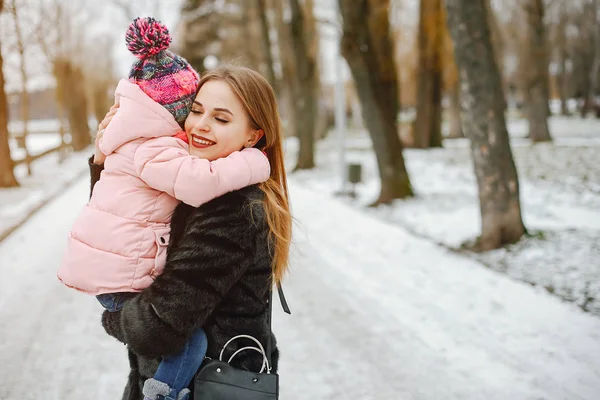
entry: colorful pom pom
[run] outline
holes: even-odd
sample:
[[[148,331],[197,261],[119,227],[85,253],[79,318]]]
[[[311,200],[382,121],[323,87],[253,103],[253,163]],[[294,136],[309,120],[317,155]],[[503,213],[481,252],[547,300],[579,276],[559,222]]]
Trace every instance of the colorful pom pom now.
[[[151,17],[137,17],[130,25],[126,33],[126,43],[128,50],[141,60],[155,55],[168,48],[172,40],[167,27]]]

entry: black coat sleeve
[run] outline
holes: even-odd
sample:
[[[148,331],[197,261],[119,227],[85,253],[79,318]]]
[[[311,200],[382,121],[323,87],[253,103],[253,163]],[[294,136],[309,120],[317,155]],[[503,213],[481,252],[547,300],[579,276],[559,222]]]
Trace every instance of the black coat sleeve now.
[[[190,215],[180,239],[170,247],[164,271],[151,286],[126,303],[120,313],[103,313],[103,324],[108,333],[127,344],[137,354],[148,357],[161,357],[178,352],[195,330],[203,326],[213,311],[230,289],[244,274],[254,260],[253,249],[259,229],[256,222],[265,218],[256,218],[256,213],[263,208],[245,204],[239,195],[233,192],[199,207]]]
[[[88,159],[88,164],[90,171],[90,199],[93,191],[93,187],[94,187],[96,183],[100,178],[101,173],[104,168],[104,164],[100,165],[96,164],[93,163],[94,155],[92,155],[92,157]]]

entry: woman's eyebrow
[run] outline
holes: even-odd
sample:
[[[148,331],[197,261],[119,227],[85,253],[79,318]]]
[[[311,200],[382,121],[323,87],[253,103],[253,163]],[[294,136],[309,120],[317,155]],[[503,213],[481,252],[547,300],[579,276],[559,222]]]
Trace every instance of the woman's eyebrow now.
[[[214,111],[221,112],[229,113],[230,115],[234,116],[234,115],[229,109],[223,108],[215,108]],[[203,107],[202,103],[199,102],[195,100],[194,99],[193,104],[199,105],[197,106]]]
[[[213,110],[218,111],[228,113],[233,116],[233,113],[229,110],[225,108],[216,108]]]

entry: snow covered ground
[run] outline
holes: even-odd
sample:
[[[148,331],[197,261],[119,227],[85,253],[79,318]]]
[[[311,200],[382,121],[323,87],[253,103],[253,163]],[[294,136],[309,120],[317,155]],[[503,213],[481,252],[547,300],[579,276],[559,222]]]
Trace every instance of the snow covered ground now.
[[[53,153],[32,162],[32,176],[27,176],[26,166],[22,164],[15,168],[15,173],[21,187],[0,190],[0,241],[7,234],[20,224],[30,215],[46,203],[49,199],[63,191],[71,182],[84,174],[88,171],[86,159],[94,152],[91,150],[72,154],[60,164],[58,153]],[[32,135],[31,148],[37,150],[31,154],[36,154],[54,146],[55,135]]]
[[[301,187],[301,183],[292,179],[291,194],[296,224],[291,273],[284,286],[293,314],[289,317],[276,308],[274,327],[281,349],[281,400],[395,400],[484,399],[488,400],[597,399],[600,392],[600,320],[544,292],[483,267],[477,262],[413,235],[403,228],[330,198],[327,194]],[[84,177],[57,197],[0,244],[0,321],[0,400],[119,399],[127,371],[125,348],[102,332],[99,307],[94,299],[62,287],[54,276],[64,250],[67,232],[88,196],[88,179]]]
[[[60,162],[58,153],[53,153],[36,160],[32,164],[32,175],[27,177],[27,168],[23,163],[15,168],[15,174],[21,187],[0,190],[0,241],[49,200],[63,190],[72,182],[87,172],[87,164],[85,160],[93,151],[91,147],[90,150],[72,154],[62,162]],[[59,124],[57,120],[35,120],[29,122],[28,127],[30,132],[27,138],[27,148],[30,154],[34,156],[60,145]],[[19,147],[15,138],[11,137],[9,143],[12,160],[20,160],[25,158],[25,150]],[[8,128],[12,132],[18,132],[22,130],[22,121],[11,121]],[[66,141],[70,140],[67,134]]]
[[[600,316],[600,167],[598,155],[600,151],[600,121],[593,119],[551,117],[550,128],[555,140],[553,144],[540,144],[533,146],[524,138],[528,125],[522,120],[509,122],[513,150],[520,178],[522,208],[525,224],[533,236],[505,249],[471,256],[487,266],[524,282],[541,287]],[[413,199],[395,202],[392,206],[371,210],[363,207],[377,198],[379,186],[376,164],[369,137],[365,132],[352,132],[346,140],[346,161],[362,163],[365,183],[357,186],[358,196],[357,201],[342,200],[382,219],[402,226],[414,233],[449,247],[455,248],[479,235],[480,221],[476,182],[467,139],[444,141],[445,149],[405,150],[406,163],[416,195]],[[337,137],[333,134],[318,144],[317,170],[295,173],[293,179],[318,192],[331,195],[341,187]],[[289,139],[288,148],[290,159],[294,159],[295,143]]]
[[[475,182],[466,141],[446,141],[446,149],[406,152],[407,163],[418,197],[373,211],[362,207],[377,196],[376,171],[368,137],[360,134],[348,139],[348,159],[362,162],[367,183],[358,187],[359,199],[353,202],[331,196],[339,187],[335,136],[319,143],[317,171],[294,174],[289,182],[296,224],[291,273],[285,285],[293,316],[276,311],[274,326],[281,348],[281,400],[498,399],[597,399],[600,392],[600,319],[547,293],[553,291],[581,306],[590,298],[585,307],[598,315],[600,195],[597,155],[600,145],[599,125],[595,121],[552,118],[551,126],[557,139],[554,145],[528,146],[522,121],[509,124],[521,180],[525,223],[535,235],[510,248],[482,255],[461,254],[447,249],[477,236],[479,221]],[[0,233],[51,200],[0,244],[0,368],[0,400],[118,399],[128,371],[124,347],[103,333],[99,319],[100,309],[95,300],[62,287],[55,277],[70,226],[89,195],[86,162],[90,152],[72,155],[61,166],[53,154],[34,163],[34,176],[25,178],[23,166],[17,170],[22,188],[0,191]],[[288,157],[294,159],[294,142],[288,141]]]

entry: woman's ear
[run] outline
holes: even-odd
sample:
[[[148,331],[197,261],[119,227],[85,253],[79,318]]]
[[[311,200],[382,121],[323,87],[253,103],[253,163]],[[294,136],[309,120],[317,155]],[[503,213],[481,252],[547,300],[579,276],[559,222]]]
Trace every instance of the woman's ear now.
[[[254,147],[264,135],[264,131],[261,129],[259,129],[252,132],[246,142],[245,145],[246,148]]]

